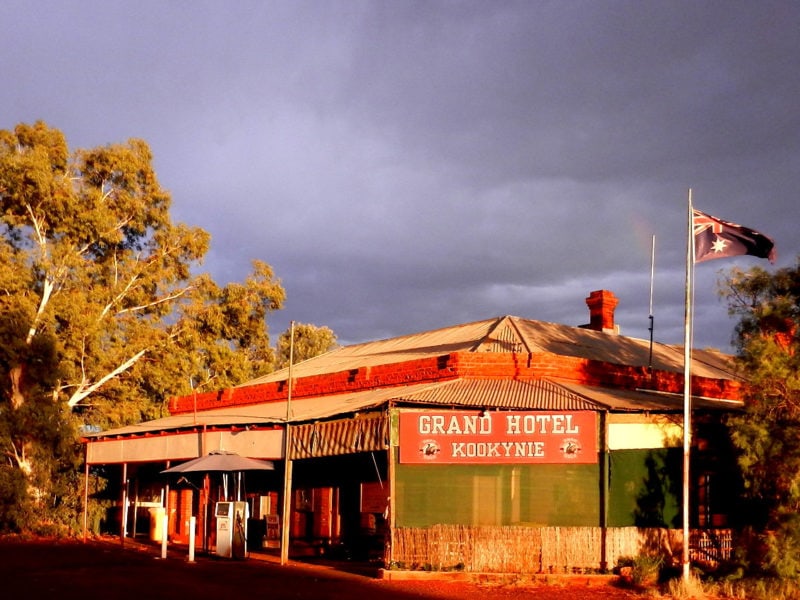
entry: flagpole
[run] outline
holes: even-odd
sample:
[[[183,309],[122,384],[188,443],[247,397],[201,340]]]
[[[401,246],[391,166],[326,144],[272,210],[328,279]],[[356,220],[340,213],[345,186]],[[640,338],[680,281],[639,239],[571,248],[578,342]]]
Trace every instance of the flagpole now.
[[[652,235],[651,256],[650,283],[649,312],[649,331],[650,335],[648,367],[652,368],[653,349],[654,339],[654,324],[653,303],[654,281],[655,253],[655,244],[656,236]]]
[[[691,351],[692,331],[692,278],[694,262],[694,247],[692,193],[691,187],[688,191],[688,214],[686,268],[685,293],[684,348],[684,403],[683,426],[683,501],[682,506],[683,528],[682,571],[684,581],[688,581],[690,574],[690,537],[689,518],[691,425],[691,365],[692,355]]]

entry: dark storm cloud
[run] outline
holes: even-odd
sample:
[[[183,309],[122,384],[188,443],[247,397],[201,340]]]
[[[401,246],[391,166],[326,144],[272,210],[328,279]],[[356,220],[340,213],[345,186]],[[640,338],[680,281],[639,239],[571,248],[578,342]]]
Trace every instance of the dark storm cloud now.
[[[800,165],[800,77],[794,65],[800,50],[799,7],[790,2],[220,2],[74,2],[7,2],[0,10],[0,62],[8,84],[0,88],[3,128],[41,118],[64,131],[73,146],[93,146],[140,136],[151,144],[161,183],[172,191],[175,217],[212,232],[212,248],[205,266],[221,282],[243,279],[255,257],[270,263],[288,291],[287,308],[269,320],[276,335],[292,320],[331,326],[344,342],[362,341],[507,314],[578,325],[589,320],[584,298],[594,289],[611,289],[621,300],[616,314],[624,333],[647,338],[651,239],[656,236],[655,314],[657,340],[682,343],[683,295],[687,187],[694,188],[696,206],[708,213],[748,225],[776,238],[781,264],[791,264],[800,249],[795,236]],[[696,344],[726,347],[733,325],[714,293],[718,269],[761,263],[745,258],[697,266]]]
[[[424,139],[424,148],[497,177],[562,177],[586,179],[649,178],[673,165],[691,165],[694,152],[742,155],[756,130],[775,154],[798,143],[786,126],[798,123],[797,111],[787,111],[797,82],[777,88],[769,71],[790,72],[796,40],[768,34],[786,18],[789,6],[773,12],[762,5],[746,7],[707,3],[488,3],[466,4],[474,11],[451,11],[452,4],[425,3],[422,15],[416,10],[421,5],[392,4],[402,15],[379,10],[364,29],[369,32],[354,68],[353,87],[361,92],[356,108],[406,139]]]

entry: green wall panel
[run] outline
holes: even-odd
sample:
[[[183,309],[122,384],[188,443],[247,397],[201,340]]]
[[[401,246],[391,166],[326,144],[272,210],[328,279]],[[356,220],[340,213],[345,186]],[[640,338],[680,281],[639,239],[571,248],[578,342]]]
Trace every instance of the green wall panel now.
[[[677,448],[661,449],[621,450],[610,452],[610,464],[609,525],[613,527],[638,526],[643,527],[681,527],[682,481],[682,449]]]
[[[395,495],[396,525],[400,527],[424,527],[437,524],[464,525],[512,525],[519,524],[549,526],[599,526],[599,465],[407,465],[397,464],[395,473],[396,487]]]

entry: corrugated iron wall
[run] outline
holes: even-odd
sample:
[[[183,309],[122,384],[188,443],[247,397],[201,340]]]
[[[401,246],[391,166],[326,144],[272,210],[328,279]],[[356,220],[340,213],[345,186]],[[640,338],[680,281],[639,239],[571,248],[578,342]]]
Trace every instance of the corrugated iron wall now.
[[[351,418],[305,424],[290,427],[291,440],[289,458],[293,460],[384,450],[388,449],[388,419],[384,413],[364,413]]]

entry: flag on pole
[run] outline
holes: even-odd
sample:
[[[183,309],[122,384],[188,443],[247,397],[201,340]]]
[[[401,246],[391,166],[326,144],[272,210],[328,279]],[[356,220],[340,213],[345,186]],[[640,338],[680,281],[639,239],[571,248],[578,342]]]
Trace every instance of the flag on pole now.
[[[690,461],[692,430],[691,420],[692,402],[691,346],[693,313],[692,304],[692,295],[693,263],[719,258],[741,255],[750,255],[775,261],[776,253],[773,241],[768,237],[756,231],[706,214],[693,208],[692,199],[692,190],[689,188],[688,197],[686,257],[685,311],[684,328],[684,395],[683,434],[683,533],[682,564],[684,581],[688,581],[690,574]]]
[[[773,240],[758,231],[708,215],[693,208],[692,213],[695,263],[718,258],[730,257],[740,255],[751,255],[761,258],[766,258],[774,264],[776,257],[776,252]]]

